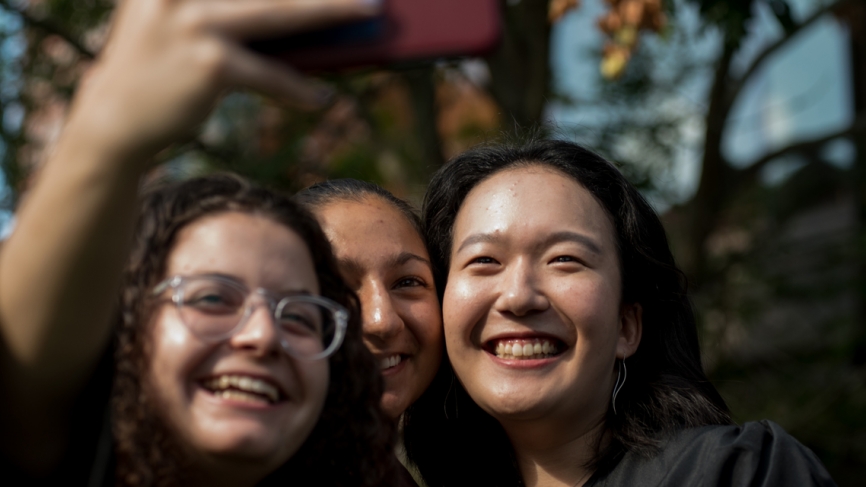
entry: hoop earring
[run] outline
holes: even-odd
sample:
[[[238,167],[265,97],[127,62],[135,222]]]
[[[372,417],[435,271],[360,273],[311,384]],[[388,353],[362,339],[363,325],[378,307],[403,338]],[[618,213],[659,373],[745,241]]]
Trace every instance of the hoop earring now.
[[[452,370],[450,384],[443,403],[443,410],[446,420],[450,420],[447,411],[447,402],[448,398],[451,394],[451,392],[454,388],[454,382],[455,376]],[[454,394],[454,399],[455,419],[459,419],[459,413],[457,397],[457,392],[455,389]]]
[[[625,383],[627,376],[627,368],[624,362],[624,359],[619,359],[619,365],[617,379],[613,390],[612,397],[612,408],[615,415],[617,414],[616,407],[616,400],[617,396],[621,390]]]

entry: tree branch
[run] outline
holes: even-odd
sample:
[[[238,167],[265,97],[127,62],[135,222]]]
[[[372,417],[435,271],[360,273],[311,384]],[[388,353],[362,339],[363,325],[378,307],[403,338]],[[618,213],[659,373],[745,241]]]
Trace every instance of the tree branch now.
[[[818,149],[825,144],[835,139],[848,136],[866,134],[866,115],[862,115],[855,119],[853,123],[841,130],[818,138],[798,142],[779,149],[760,157],[751,164],[736,173],[740,183],[744,183],[754,179],[758,174],[768,163],[777,158],[786,155],[801,152],[806,152]]]
[[[732,105],[737,98],[747,82],[764,63],[771,56],[784,46],[797,34],[814,23],[825,15],[841,7],[846,4],[857,0],[837,0],[837,1],[821,7],[810,16],[803,21],[797,24],[781,38],[761,52],[752,62],[738,79],[731,84],[727,99],[728,104]]]
[[[63,26],[49,18],[43,19],[37,18],[25,10],[17,8],[11,5],[8,0],[0,0],[0,7],[10,12],[17,14],[26,24],[62,38],[84,57],[92,60],[96,54],[88,48],[74,35]]]

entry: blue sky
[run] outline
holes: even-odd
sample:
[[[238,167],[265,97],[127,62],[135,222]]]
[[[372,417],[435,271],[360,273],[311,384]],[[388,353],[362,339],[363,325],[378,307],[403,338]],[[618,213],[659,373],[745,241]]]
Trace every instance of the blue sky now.
[[[853,116],[848,58],[847,33],[832,16],[827,16],[801,33],[774,56],[746,87],[733,111],[723,145],[724,153],[736,164],[746,164],[758,157],[798,139],[815,137],[838,130],[850,122]],[[555,90],[582,98],[591,98],[598,88],[597,58],[603,39],[595,23],[606,7],[602,0],[585,0],[581,8],[570,13],[554,27],[551,50]],[[683,201],[695,191],[699,173],[700,144],[703,128],[699,116],[694,116],[681,128],[682,148],[673,162],[670,178],[673,192]],[[781,37],[781,27],[763,3],[758,3],[747,37],[733,65],[742,69],[766,46]],[[719,48],[719,36],[711,31],[701,31],[697,14],[694,9],[679,2],[675,26],[689,37],[691,54],[701,59],[712,59]],[[707,70],[671,95],[669,106],[699,115],[705,110],[704,101],[711,73]],[[605,117],[605,113],[583,107],[569,107],[552,103],[547,115],[556,127],[592,127],[594,118]],[[763,175],[767,184],[779,183],[800,165],[795,159],[785,159],[769,165]],[[829,147],[830,158],[840,166],[851,164],[853,151],[843,140]],[[803,19],[818,6],[814,0],[794,0],[792,7],[795,20]],[[651,34],[643,38],[647,46],[664,49],[667,41]]]

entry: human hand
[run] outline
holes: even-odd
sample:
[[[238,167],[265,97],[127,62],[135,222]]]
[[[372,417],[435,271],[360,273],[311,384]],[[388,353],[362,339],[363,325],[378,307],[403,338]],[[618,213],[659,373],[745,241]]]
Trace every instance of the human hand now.
[[[109,153],[115,159],[145,161],[170,143],[188,137],[206,117],[221,95],[229,89],[247,88],[309,109],[323,104],[331,94],[329,90],[303,77],[284,64],[251,51],[243,45],[247,41],[288,34],[373,15],[378,11],[381,0],[122,0],[116,12],[108,42],[75,96],[69,118],[69,124],[79,128],[75,133]]]

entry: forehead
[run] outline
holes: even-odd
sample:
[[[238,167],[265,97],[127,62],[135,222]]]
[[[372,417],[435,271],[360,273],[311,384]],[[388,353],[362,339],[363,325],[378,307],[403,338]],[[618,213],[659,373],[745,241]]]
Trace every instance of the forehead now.
[[[382,252],[397,252],[408,251],[426,257],[427,253],[423,240],[414,226],[404,213],[389,203],[376,196],[369,196],[360,201],[340,200],[332,202],[316,211],[323,228],[331,243],[338,257],[360,260],[373,257]]]
[[[498,234],[506,231],[524,237],[540,237],[545,231],[556,231],[566,226],[594,235],[608,243],[615,241],[614,226],[608,213],[590,192],[573,178],[557,170],[539,165],[534,165],[505,170],[494,174],[477,185],[469,192],[458,212],[454,227],[454,239],[456,244],[462,236],[472,233]]]
[[[251,286],[271,288],[275,290],[305,290],[316,293],[318,286],[311,254],[304,240],[294,231],[284,225],[264,216],[248,213],[229,211],[199,218],[180,230],[167,260],[166,275],[221,274],[235,276]]]

